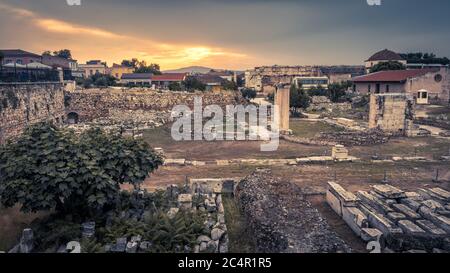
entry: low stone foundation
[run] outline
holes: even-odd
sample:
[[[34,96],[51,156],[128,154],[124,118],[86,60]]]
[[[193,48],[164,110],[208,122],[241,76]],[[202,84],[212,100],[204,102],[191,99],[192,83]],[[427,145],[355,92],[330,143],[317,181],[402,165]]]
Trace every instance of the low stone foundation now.
[[[450,192],[438,188],[420,189],[416,192],[405,192],[390,185],[374,185],[370,191],[358,191],[356,195],[343,189],[339,184],[329,181],[326,197],[327,202],[330,206],[347,224],[354,232],[358,236],[372,245],[377,244],[379,248],[374,250],[381,251],[384,247],[386,251],[405,252],[412,251],[441,252],[450,252]]]

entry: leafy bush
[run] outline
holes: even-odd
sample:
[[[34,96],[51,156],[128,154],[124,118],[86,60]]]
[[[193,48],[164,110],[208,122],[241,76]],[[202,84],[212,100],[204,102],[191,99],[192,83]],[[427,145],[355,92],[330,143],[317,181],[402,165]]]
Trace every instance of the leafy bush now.
[[[72,132],[57,128],[51,124],[41,123],[28,128],[17,142],[0,147],[0,201],[6,207],[11,207],[18,203],[22,205],[21,210],[25,212],[34,212],[42,210],[54,210],[63,214],[75,214],[88,216],[101,213],[103,209],[113,205],[120,191],[120,185],[126,183],[139,187],[146,177],[163,163],[163,159],[148,146],[145,142],[113,135],[106,135],[100,129],[89,130],[78,137]]]

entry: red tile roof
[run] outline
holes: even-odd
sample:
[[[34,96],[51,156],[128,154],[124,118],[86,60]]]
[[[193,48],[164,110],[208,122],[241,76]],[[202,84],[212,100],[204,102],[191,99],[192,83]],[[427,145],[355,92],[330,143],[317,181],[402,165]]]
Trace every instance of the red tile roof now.
[[[408,78],[412,78],[425,75],[425,74],[438,71],[438,69],[413,69],[411,70],[404,70],[386,71],[382,71],[373,73],[366,75],[353,78],[353,82],[357,83],[360,82],[405,82]]]
[[[367,61],[399,61],[404,60],[399,54],[394,52],[387,49],[381,51],[376,53],[370,57]]]
[[[152,77],[152,81],[184,81],[186,76],[186,73],[164,73],[166,74],[158,75],[153,75]]]

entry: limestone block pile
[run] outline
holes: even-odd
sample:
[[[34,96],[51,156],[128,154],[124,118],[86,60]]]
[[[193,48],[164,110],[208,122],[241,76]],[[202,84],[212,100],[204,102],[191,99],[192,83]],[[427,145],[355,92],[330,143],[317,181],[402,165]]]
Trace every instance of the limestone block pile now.
[[[373,185],[369,191],[359,191],[355,194],[346,190],[337,183],[329,182],[326,197],[327,202],[330,206],[347,224],[355,233],[365,241],[379,241],[385,247],[397,252],[416,250],[421,250],[429,252],[450,252],[450,192],[440,188],[420,189],[416,192],[406,192],[390,185]]]
[[[207,214],[207,217],[204,223],[205,229],[210,232],[210,236],[202,235],[197,238],[197,243],[194,247],[194,253],[227,253],[228,251],[229,239],[227,231],[227,227],[225,221],[225,212],[222,200],[222,191],[218,187],[213,188],[195,188],[191,193],[178,195],[178,208],[170,209],[169,213],[176,213],[180,210],[198,210]]]

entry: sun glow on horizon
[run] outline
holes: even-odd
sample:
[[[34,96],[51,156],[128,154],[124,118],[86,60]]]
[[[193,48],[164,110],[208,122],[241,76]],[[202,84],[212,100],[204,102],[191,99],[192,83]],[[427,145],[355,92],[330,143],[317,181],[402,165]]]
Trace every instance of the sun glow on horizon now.
[[[71,49],[74,57],[80,61],[86,61],[92,59],[101,59],[110,63],[119,62],[124,59],[138,58],[144,60],[149,63],[158,63],[163,69],[172,69],[187,66],[195,65],[224,66],[236,65],[242,63],[248,56],[241,53],[232,52],[228,50],[199,44],[168,43],[161,41],[152,40],[145,38],[122,34],[94,27],[78,24],[74,24],[69,22],[56,19],[43,17],[32,11],[14,7],[0,3],[0,11],[5,11],[17,20],[23,20],[25,26],[29,28],[36,28],[54,36],[55,43],[44,44],[40,41],[35,42],[39,46],[29,46],[43,51],[59,47]],[[36,32],[31,30],[31,34]]]

